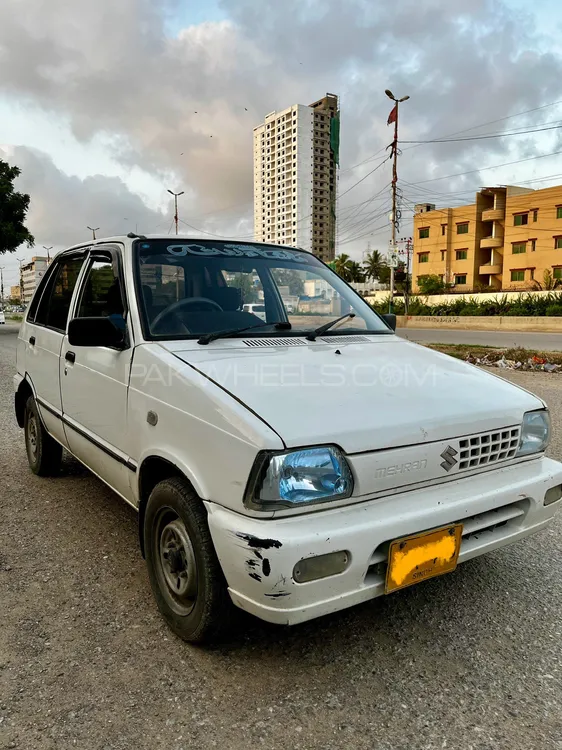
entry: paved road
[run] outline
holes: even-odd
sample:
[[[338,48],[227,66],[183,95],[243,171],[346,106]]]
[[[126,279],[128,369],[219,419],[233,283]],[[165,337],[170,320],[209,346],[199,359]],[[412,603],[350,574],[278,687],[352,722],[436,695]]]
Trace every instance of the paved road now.
[[[562,519],[541,534],[485,558],[465,563],[453,574],[294,629],[275,628],[246,618],[227,644],[208,651],[179,642],[163,624],[156,611],[138,549],[135,513],[89,473],[68,459],[61,477],[47,480],[34,477],[27,468],[22,437],[13,420],[11,384],[15,332],[1,328],[0,337],[0,747],[27,750],[146,750],[282,748],[308,750],[347,748],[363,750],[501,750],[562,749]],[[562,458],[562,376],[514,372],[512,379],[540,393],[551,405],[558,434],[551,453]]]
[[[522,347],[546,351],[562,351],[562,334],[550,333],[537,333],[494,331],[470,331],[443,329],[438,328],[428,329],[398,328],[397,334],[412,341],[424,343],[464,344],[482,345],[496,347]]]

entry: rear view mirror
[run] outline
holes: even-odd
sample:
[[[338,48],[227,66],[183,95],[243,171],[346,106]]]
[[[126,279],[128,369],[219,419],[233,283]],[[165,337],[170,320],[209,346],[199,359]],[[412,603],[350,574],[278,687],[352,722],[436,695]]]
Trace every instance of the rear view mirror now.
[[[112,321],[107,317],[85,317],[72,319],[69,323],[68,330],[68,337],[70,346],[91,346],[102,347],[123,348],[125,341],[124,332],[118,329]]]
[[[395,314],[387,313],[389,314],[383,314],[382,316],[385,321],[390,328],[394,331],[396,330],[397,319]]]

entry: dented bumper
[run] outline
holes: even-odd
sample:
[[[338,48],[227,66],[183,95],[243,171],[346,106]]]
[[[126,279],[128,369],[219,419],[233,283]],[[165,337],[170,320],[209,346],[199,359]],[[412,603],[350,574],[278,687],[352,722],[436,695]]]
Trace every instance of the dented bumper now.
[[[358,503],[347,507],[269,520],[243,516],[213,503],[206,503],[211,534],[234,604],[268,622],[291,625],[342,609],[384,594],[388,546],[393,539],[458,522],[464,524],[459,558],[460,562],[509,544],[544,528],[562,504],[561,500],[545,507],[544,498],[547,490],[562,483],[562,464],[546,458],[535,460],[440,485]],[[292,574],[299,560],[338,551],[348,552],[348,565],[343,573],[298,584]]]

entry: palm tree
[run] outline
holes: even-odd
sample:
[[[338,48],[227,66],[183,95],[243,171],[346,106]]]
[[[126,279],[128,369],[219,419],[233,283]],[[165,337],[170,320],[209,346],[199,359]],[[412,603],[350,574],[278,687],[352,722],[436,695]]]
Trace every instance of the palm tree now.
[[[366,278],[373,280],[379,280],[380,275],[386,265],[386,261],[378,250],[374,250],[367,254],[363,263],[364,274]]]
[[[348,277],[346,280],[353,282],[364,282],[365,276],[363,269],[359,263],[355,261],[350,260],[348,264]]]
[[[547,291],[551,291],[556,289],[562,287],[562,280],[560,279],[554,278],[552,273],[549,269],[545,269],[543,276],[543,281],[542,283],[536,280],[533,280],[534,289]]]
[[[341,254],[335,258],[334,265],[335,270],[337,274],[345,280],[348,281],[350,280],[351,267],[354,262],[347,254]]]

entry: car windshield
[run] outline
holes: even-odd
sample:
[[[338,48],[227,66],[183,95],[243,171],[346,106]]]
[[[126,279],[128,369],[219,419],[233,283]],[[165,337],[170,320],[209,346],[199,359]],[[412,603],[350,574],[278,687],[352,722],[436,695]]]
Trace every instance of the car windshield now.
[[[243,244],[206,240],[171,239],[137,240],[134,247],[135,276],[145,336],[152,339],[192,338],[215,332],[246,328],[263,323],[258,329],[240,334],[246,336],[276,336],[303,335],[349,312],[355,314],[337,324],[324,335],[363,333],[390,333],[389,328],[364,300],[351,289],[330,269],[309,253],[295,249],[263,244]],[[290,330],[275,330],[274,323],[291,323]]]

